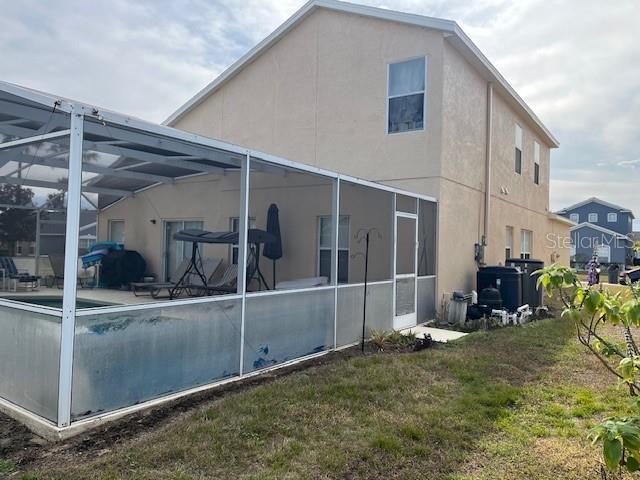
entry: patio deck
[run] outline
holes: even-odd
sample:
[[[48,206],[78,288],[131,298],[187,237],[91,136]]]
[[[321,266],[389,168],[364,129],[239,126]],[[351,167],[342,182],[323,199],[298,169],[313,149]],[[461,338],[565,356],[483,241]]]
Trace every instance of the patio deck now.
[[[77,293],[77,299],[80,301],[84,300],[99,303],[118,305],[146,304],[166,300],[161,298],[155,299],[150,296],[135,296],[132,291],[128,291],[100,288],[78,288]],[[18,299],[25,298],[25,299],[37,297],[48,298],[63,298],[63,289],[45,287],[43,286],[35,290],[31,291],[20,290],[16,292],[10,291],[0,291],[0,298]]]

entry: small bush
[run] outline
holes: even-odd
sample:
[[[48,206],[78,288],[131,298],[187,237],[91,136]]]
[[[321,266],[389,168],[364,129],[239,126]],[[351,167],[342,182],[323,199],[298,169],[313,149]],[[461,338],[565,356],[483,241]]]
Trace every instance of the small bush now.
[[[382,330],[372,330],[370,336],[371,334],[371,341],[375,348],[379,351],[383,351],[390,336],[390,333]]]

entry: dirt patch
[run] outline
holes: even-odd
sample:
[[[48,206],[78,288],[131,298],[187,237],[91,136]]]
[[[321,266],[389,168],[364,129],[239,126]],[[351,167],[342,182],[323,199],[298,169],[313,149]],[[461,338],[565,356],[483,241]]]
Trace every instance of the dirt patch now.
[[[18,422],[0,413],[0,459],[10,458],[16,461],[17,458],[22,459],[34,458],[34,455],[37,450],[48,444],[47,442],[30,431],[24,426]]]

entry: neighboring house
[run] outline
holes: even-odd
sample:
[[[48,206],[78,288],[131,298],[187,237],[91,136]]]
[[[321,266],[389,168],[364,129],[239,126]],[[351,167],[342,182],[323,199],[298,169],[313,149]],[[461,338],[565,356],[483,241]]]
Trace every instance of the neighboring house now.
[[[41,221],[40,238],[40,255],[48,255],[54,253],[64,253],[65,244],[66,216],[65,212],[56,212],[54,213],[43,214]],[[86,252],[97,239],[97,210],[82,210],[80,216],[80,228],[79,247],[80,253]],[[16,243],[16,256],[21,257],[34,257],[36,250],[35,241],[22,241]]]
[[[633,212],[629,209],[593,197],[557,212],[577,224],[571,228],[572,252],[572,264],[582,268],[593,255],[597,254],[601,263],[624,265],[633,263],[634,256],[632,234],[634,217]]]
[[[503,264],[506,257],[538,258],[546,262],[569,262],[569,249],[552,239],[568,236],[570,222],[549,212],[549,177],[550,149],[559,147],[557,140],[455,22],[329,0],[311,1],[170,117],[166,123],[177,128],[267,152],[300,162],[438,198],[438,218],[436,259],[439,297],[445,292],[474,289],[478,264]],[[177,185],[160,185],[145,192],[157,208],[151,212],[142,195],[127,199],[101,211],[98,230],[104,238],[118,236],[132,248],[143,249],[149,265],[158,274],[168,246],[151,246],[134,244],[136,228],[154,229],[154,224],[139,219],[160,216],[168,229],[197,220],[209,225],[208,212],[201,211],[211,194],[206,182],[193,183],[182,197],[181,218],[174,218],[170,198],[175,198]],[[346,252],[355,240],[351,234],[344,246]],[[345,225],[345,231],[357,232],[354,225]]]
[[[41,255],[48,255],[52,253],[64,253],[66,222],[66,213],[61,212],[49,214],[47,218],[42,220],[40,251]],[[80,253],[85,253],[97,239],[97,210],[82,210],[80,213],[80,228],[79,247]]]

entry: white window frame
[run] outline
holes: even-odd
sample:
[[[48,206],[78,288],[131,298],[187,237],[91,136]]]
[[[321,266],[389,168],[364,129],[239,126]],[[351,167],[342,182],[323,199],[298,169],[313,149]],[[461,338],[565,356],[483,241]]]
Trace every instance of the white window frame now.
[[[521,229],[520,254],[520,259],[528,259],[532,258],[533,242],[533,233],[531,230]],[[528,234],[529,241],[525,243],[525,238]]]
[[[597,223],[599,219],[599,217],[597,213],[592,212],[588,214],[588,222],[591,223]],[[596,219],[593,219],[594,218]]]
[[[513,258],[513,252],[514,234],[514,230],[513,226],[506,226],[505,233],[505,260],[510,259],[508,258]],[[507,255],[507,251],[509,252]]]
[[[321,244],[321,223],[323,219],[327,219],[333,224],[331,221],[332,217],[331,215],[321,215],[317,217],[317,229],[316,240],[317,244],[316,267],[316,275],[320,276],[320,255],[321,251],[327,251],[331,252],[331,245],[328,247],[323,247]],[[347,219],[347,239],[350,239],[350,234],[351,228],[349,215],[341,215],[338,217]],[[347,251],[347,257],[350,258],[350,242],[348,242],[347,247],[341,247],[337,243],[337,254],[341,251]]]
[[[428,64],[428,60],[427,56],[416,56],[388,63],[387,68],[386,105],[385,126],[385,131],[387,135],[407,134],[408,133],[425,131],[427,124],[427,98],[428,84],[427,80]],[[394,132],[389,132],[389,105],[391,99],[396,98],[419,94],[423,93],[423,126],[420,128],[409,130]],[[419,59],[424,58],[424,90],[411,92],[397,95],[389,95],[390,79],[390,74],[391,66]]]
[[[607,222],[610,223],[617,223],[618,221],[618,214],[615,212],[609,212],[607,215]]]
[[[204,230],[205,222],[204,218],[161,218],[162,232],[162,247],[161,270],[162,279],[166,280],[168,271],[167,258],[167,253],[166,249],[167,245],[167,223],[173,223],[182,222],[183,224],[187,222],[202,222],[202,227]],[[186,244],[188,242],[181,242],[182,246],[181,254],[182,258],[190,258],[191,252]]]
[[[522,175],[523,168],[524,162],[524,151],[523,147],[524,141],[524,132],[521,126],[516,122],[515,125],[515,150],[520,150],[520,157],[519,172],[517,166],[517,156],[514,150],[514,170],[517,175]]]
[[[540,167],[540,144],[536,141],[534,141],[534,167],[533,176],[534,184],[540,185],[541,170]]]
[[[126,237],[125,234],[126,223],[124,219],[109,219],[108,222],[108,241],[112,242],[116,241],[112,239],[112,224],[117,223],[122,223],[123,225],[123,234],[122,243],[124,243]]]
[[[579,223],[580,219],[580,217],[579,213],[573,213],[569,215],[569,219],[574,222],[577,223]]]

